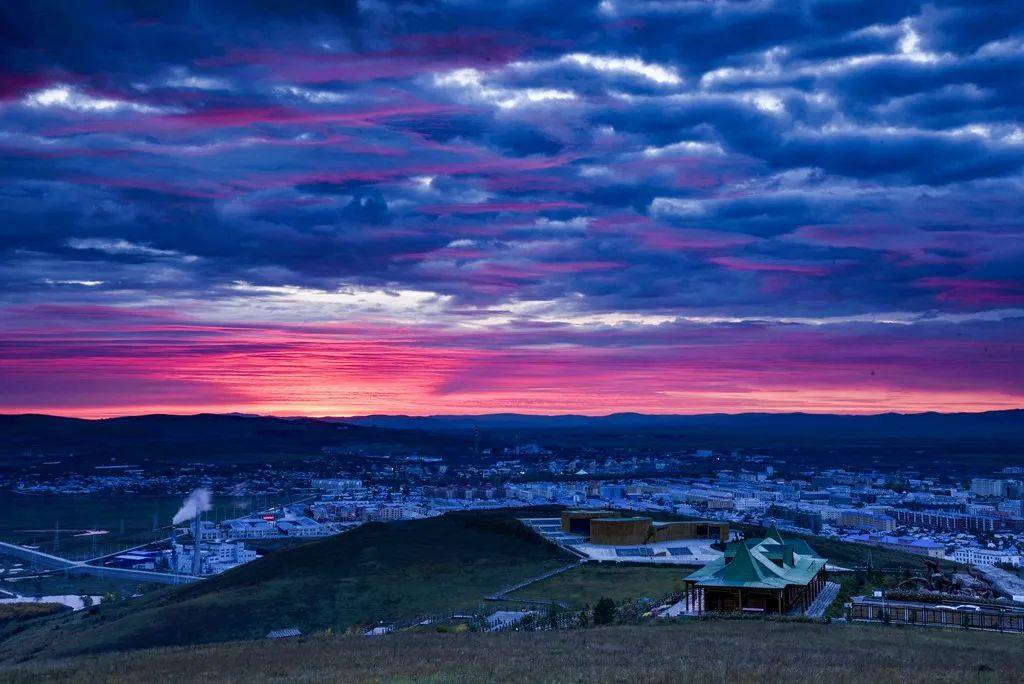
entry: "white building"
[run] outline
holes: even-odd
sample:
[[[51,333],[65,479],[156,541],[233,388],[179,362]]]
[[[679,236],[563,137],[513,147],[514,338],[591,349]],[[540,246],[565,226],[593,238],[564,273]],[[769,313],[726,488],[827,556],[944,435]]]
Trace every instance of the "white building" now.
[[[1006,483],[1004,480],[983,478],[974,478],[971,482],[971,493],[977,496],[988,497],[1005,497],[1007,492],[1006,489]]]
[[[1021,564],[1020,555],[1008,550],[1001,550],[976,547],[960,547],[954,550],[953,558],[956,562],[972,565],[994,565],[997,563],[1003,563],[1018,566]]]
[[[217,542],[204,544],[201,548],[200,571],[202,575],[217,574],[242,564],[255,560],[260,557],[256,552],[245,547],[244,543],[240,541],[234,542]],[[193,561],[194,547],[190,545],[183,545],[175,543],[170,555],[172,560],[176,560],[177,566],[173,571],[190,575],[193,571]]]
[[[405,512],[403,506],[380,506],[379,509],[372,514],[372,519],[378,521],[395,521],[403,519]]]
[[[269,522],[260,518],[245,518],[224,522],[223,526],[226,538],[231,539],[254,539],[278,536],[279,533],[276,527]]]
[[[313,488],[321,491],[338,493],[343,492],[363,489],[363,481],[359,479],[339,478],[320,478],[311,480],[311,484]]]
[[[295,517],[288,517],[277,521],[276,526],[283,533],[291,537],[311,537],[324,536],[331,533],[329,529],[312,519],[304,516],[299,516]]]

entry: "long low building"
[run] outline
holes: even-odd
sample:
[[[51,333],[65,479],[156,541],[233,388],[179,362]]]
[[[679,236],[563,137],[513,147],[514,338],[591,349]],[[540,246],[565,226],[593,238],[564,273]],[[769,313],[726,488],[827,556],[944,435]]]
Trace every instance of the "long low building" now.
[[[988,565],[1005,564],[1019,567],[1021,563],[1021,557],[1019,553],[1015,553],[1010,550],[1002,550],[977,547],[959,547],[954,550],[953,558],[957,562],[969,565]]]
[[[945,546],[929,539],[924,539],[908,536],[897,536],[878,534],[856,534],[847,536],[842,539],[847,542],[869,545],[894,550],[935,558],[946,558]]]
[[[713,539],[724,544],[729,538],[729,527],[727,522],[695,520],[660,522],[645,516],[623,516],[612,511],[569,511],[562,513],[562,532],[585,535],[592,544],[612,546],[641,546],[654,543],[695,539]]]

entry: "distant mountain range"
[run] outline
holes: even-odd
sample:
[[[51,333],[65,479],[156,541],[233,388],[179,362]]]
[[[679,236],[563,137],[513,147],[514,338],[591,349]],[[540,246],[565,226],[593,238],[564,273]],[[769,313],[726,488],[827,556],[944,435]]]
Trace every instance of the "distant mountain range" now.
[[[511,413],[472,415],[437,415],[433,416],[373,415],[330,419],[358,425],[401,430],[412,429],[429,432],[463,433],[476,429],[526,432],[560,430],[603,432],[675,432],[691,434],[758,433],[775,436],[795,435],[814,436],[870,436],[878,438],[1011,439],[1024,437],[1024,409],[971,413],[888,413],[872,415],[850,415],[795,413],[760,413],[673,415],[620,413],[597,417],[578,415],[528,415]]]
[[[485,444],[506,445],[521,441],[610,448],[643,445],[660,448],[714,447],[719,448],[799,447],[811,445],[818,447],[900,444],[902,448],[950,448],[969,452],[976,445],[1004,453],[1019,452],[1024,441],[1024,409],[975,413],[939,413],[856,415],[744,413],[740,414],[666,415],[623,413],[597,417],[574,415],[545,416],[513,414],[411,416],[382,415],[330,418],[288,418],[234,414],[151,415],[91,420],[32,414],[0,415],[0,458],[17,460],[70,456],[93,461],[116,458],[118,462],[147,461],[169,462],[235,460],[269,461],[320,454],[325,446],[362,453],[400,453],[423,452],[470,457],[477,430]]]
[[[449,434],[423,435],[414,432],[304,418],[286,418],[232,414],[148,415],[92,420],[33,414],[0,415],[0,456],[19,458],[74,455],[88,460],[114,457],[120,462],[160,461],[164,462],[234,460],[274,460],[320,454],[324,446],[371,452],[430,450],[440,453],[464,452],[469,441]]]

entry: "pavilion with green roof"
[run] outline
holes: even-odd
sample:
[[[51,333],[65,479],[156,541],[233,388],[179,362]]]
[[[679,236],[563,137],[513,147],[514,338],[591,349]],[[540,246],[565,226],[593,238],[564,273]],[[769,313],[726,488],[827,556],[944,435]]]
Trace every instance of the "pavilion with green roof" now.
[[[826,560],[818,555],[805,541],[798,539],[785,539],[773,525],[764,539],[747,539],[727,545],[723,556],[684,578],[686,608],[687,612],[726,612],[739,611],[761,613],[788,613],[795,609],[805,611],[827,582]]]

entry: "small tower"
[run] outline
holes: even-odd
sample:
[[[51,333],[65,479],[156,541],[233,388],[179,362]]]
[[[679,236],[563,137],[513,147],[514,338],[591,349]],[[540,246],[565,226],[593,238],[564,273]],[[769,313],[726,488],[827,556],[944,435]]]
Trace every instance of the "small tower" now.
[[[202,567],[201,561],[202,519],[201,514],[197,514],[193,521],[193,538],[194,544],[193,549],[192,570],[192,574],[196,576],[201,575]]]

